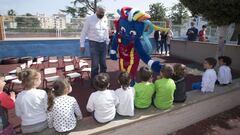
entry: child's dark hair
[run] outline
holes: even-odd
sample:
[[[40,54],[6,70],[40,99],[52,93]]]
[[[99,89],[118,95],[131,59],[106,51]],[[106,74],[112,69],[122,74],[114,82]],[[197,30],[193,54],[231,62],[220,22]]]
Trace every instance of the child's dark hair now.
[[[149,81],[149,80],[152,76],[152,72],[150,68],[148,67],[141,67],[139,71],[139,74],[141,81],[146,81],[144,82],[148,81]]]
[[[172,65],[171,65],[168,64],[164,65],[160,72],[161,72],[163,77],[168,79],[172,77],[174,73],[174,70]]]
[[[222,60],[223,62],[224,63],[228,66],[230,66],[232,62],[231,58],[227,56],[221,56],[217,58],[219,59],[217,60]]]
[[[217,62],[215,58],[211,57],[207,57],[206,59],[205,57],[205,60],[208,64],[212,66],[212,68],[214,68]]]
[[[186,66],[183,64],[175,64],[173,68],[174,68],[174,75],[178,77],[184,77],[185,76],[185,72]]]
[[[207,28],[207,25],[202,25],[202,28]]]
[[[125,91],[127,88],[128,86],[129,88],[131,80],[130,76],[128,72],[121,72],[118,78],[118,80],[120,84],[123,88]]]
[[[108,74],[106,73],[101,73],[95,76],[93,81],[93,85],[96,90],[104,90],[108,88],[110,82],[110,78]]]
[[[60,78],[53,83],[53,87],[54,88],[50,89],[47,90],[48,94],[48,111],[52,111],[51,110],[54,104],[54,97],[62,96],[62,95],[66,94],[66,90],[69,90],[71,86],[70,85],[70,84],[67,79],[63,78]]]
[[[22,83],[26,89],[30,89],[34,87],[35,83],[35,81],[39,79],[39,72],[37,70],[28,68],[23,70],[22,71],[17,73],[18,78],[21,82],[22,80]]]

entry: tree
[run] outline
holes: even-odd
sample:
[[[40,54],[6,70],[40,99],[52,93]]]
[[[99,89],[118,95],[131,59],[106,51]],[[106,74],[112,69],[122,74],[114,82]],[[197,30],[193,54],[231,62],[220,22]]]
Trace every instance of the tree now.
[[[16,16],[16,11],[15,11],[12,9],[11,9],[7,11],[8,16]]]
[[[31,14],[30,13],[26,13],[28,14],[24,14],[26,15],[22,17],[16,17],[15,21],[17,22],[17,27],[20,28],[32,28],[30,29],[35,28],[40,28],[40,21],[35,17]]]
[[[224,51],[223,52],[224,46],[224,42],[226,35],[227,32],[226,31],[229,24],[233,23],[237,24],[235,28],[239,28],[237,31],[237,35],[240,32],[240,27],[238,27],[240,24],[240,9],[239,11],[240,4],[239,0],[192,0],[180,0],[180,2],[184,5],[191,11],[193,15],[201,15],[211,22],[219,27],[219,32],[220,32],[218,49],[217,56],[219,55],[223,55]]]
[[[157,3],[149,5],[149,13],[151,16],[151,20],[154,21],[163,21],[166,17],[166,12],[167,10],[162,3]]]
[[[171,9],[171,13],[169,17],[170,19],[171,17],[172,22],[175,24],[182,24],[183,22],[183,20],[188,19],[190,17],[188,13],[189,12],[185,6],[181,3],[178,3],[174,5]]]
[[[67,6],[65,10],[59,10],[62,12],[69,14],[73,17],[74,17],[74,18],[78,16],[83,17],[84,17],[88,14],[91,14],[91,12],[94,13],[96,12],[97,3],[101,1],[102,0],[75,0],[71,3],[73,4],[72,8],[71,6]]]

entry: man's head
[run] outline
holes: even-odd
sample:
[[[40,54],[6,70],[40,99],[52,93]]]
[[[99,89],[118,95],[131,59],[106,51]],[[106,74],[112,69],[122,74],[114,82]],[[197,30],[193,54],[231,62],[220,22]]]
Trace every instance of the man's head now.
[[[105,8],[102,6],[98,6],[96,9],[96,14],[99,19],[102,19],[104,17],[105,13]]]
[[[191,27],[194,27],[195,23],[193,22],[191,22]]]

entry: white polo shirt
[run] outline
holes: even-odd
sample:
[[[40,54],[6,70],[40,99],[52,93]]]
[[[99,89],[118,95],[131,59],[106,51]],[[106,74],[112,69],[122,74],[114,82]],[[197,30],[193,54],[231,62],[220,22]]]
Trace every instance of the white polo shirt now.
[[[127,87],[125,91],[123,88],[116,89],[115,93],[119,100],[119,105],[117,107],[117,112],[119,115],[126,116],[134,116],[134,99],[135,91],[133,87],[128,87],[128,89]]]
[[[85,23],[81,32],[80,42],[80,46],[83,47],[84,47],[85,39],[87,36],[89,40],[90,40],[98,42],[104,42],[109,43],[109,36],[108,21],[107,17],[104,16],[102,19],[97,18],[96,14],[95,14],[86,18],[86,19]]]
[[[215,83],[217,79],[217,77],[216,73],[214,69],[207,69],[204,73],[202,77],[202,87],[201,91],[204,92],[212,92],[214,91]]]
[[[232,76],[230,67],[225,65],[221,65],[223,66],[220,66],[218,74],[218,80],[220,84],[228,84],[232,82]]]
[[[103,91],[97,91],[91,94],[90,96],[86,107],[88,112],[94,112],[94,116],[97,121],[101,123],[105,123],[110,121],[114,119],[115,117],[116,111],[116,107],[119,103],[119,101],[113,90],[105,90]]]
[[[48,104],[47,106],[48,99],[47,94],[44,90],[36,89],[31,89],[29,90],[24,90],[20,92],[17,96],[15,104],[16,115],[21,118],[22,122],[22,126],[23,124],[24,126],[36,124],[44,121],[47,120],[47,110]]]

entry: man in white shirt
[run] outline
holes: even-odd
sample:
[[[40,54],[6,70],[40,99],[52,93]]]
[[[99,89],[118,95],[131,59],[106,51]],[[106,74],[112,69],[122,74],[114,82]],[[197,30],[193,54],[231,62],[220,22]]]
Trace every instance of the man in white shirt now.
[[[96,10],[96,14],[90,16],[86,18],[86,22],[85,23],[82,31],[81,32],[80,45],[80,49],[82,53],[85,49],[84,45],[85,41],[85,38],[88,37],[90,50],[91,60],[92,58],[91,71],[91,76],[92,80],[98,73],[99,69],[99,64],[100,66],[100,72],[106,72],[107,68],[106,63],[107,45],[109,42],[109,37],[108,22],[107,17],[104,16],[105,12],[105,9],[102,7],[98,6]]]

